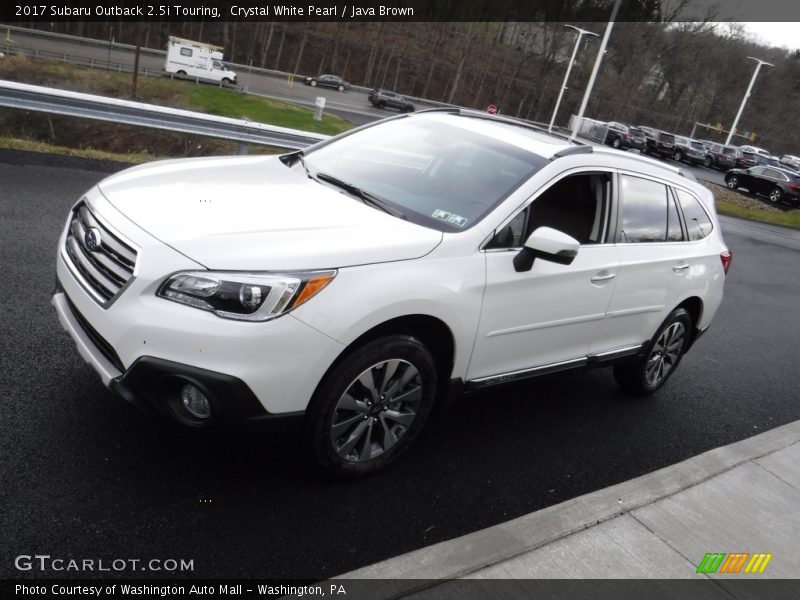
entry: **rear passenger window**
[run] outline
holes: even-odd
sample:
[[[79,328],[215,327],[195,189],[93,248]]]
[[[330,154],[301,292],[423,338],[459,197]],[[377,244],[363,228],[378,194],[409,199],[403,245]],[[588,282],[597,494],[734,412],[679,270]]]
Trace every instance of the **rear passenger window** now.
[[[191,49],[187,48],[181,48],[179,53],[183,56],[191,57],[193,53]]]
[[[667,189],[664,184],[636,177],[620,175],[623,218],[618,241],[625,243],[663,242],[667,240],[668,218]]]
[[[700,240],[708,236],[712,229],[712,223],[707,213],[698,200],[693,196],[681,190],[676,190],[677,195],[682,209],[690,241]]]

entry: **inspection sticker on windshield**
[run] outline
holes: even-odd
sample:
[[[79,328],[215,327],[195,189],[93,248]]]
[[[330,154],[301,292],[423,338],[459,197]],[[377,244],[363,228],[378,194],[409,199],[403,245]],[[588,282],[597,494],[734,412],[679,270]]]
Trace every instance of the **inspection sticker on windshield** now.
[[[442,210],[437,209],[432,213],[432,217],[446,222],[454,225],[458,227],[463,228],[467,224],[468,219],[459,215]]]

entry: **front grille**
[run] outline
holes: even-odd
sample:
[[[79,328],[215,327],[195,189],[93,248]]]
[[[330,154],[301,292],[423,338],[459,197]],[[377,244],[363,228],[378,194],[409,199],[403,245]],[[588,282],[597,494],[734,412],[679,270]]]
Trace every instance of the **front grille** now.
[[[104,305],[114,298],[131,278],[136,264],[137,252],[132,247],[110,231],[90,210],[85,203],[81,202],[74,208],[69,225],[64,248],[71,264],[94,299]]]
[[[103,355],[118,371],[123,372],[125,371],[121,360],[112,346],[94,329],[77,309],[65,293],[66,301],[72,314],[81,327],[84,332]]]

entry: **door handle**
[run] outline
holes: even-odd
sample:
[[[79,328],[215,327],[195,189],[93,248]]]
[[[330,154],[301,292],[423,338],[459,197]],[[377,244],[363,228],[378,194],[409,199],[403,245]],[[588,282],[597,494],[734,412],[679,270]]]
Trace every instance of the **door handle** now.
[[[600,283],[611,280],[616,277],[614,273],[609,273],[604,275],[595,275],[590,279],[591,283],[595,284]]]
[[[676,274],[682,274],[685,270],[689,268],[691,266],[687,263],[680,263],[673,266],[672,269]]]

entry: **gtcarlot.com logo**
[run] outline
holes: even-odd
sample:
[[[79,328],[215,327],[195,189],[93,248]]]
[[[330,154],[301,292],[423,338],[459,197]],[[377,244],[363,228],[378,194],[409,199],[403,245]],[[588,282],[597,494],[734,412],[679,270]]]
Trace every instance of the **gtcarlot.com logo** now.
[[[127,571],[172,572],[190,572],[194,570],[194,559],[157,559],[120,558],[110,559],[84,558],[69,558],[53,557],[49,555],[18,555],[14,562],[16,569],[20,571],[65,572],[123,572]]]

